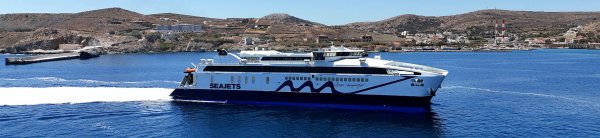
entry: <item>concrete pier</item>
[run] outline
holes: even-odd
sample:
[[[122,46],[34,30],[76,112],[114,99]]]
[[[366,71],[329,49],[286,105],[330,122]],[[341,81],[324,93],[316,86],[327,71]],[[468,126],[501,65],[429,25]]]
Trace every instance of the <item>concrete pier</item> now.
[[[63,60],[74,59],[87,59],[100,56],[99,55],[99,53],[94,51],[90,52],[84,51],[80,51],[82,52],[76,52],[57,54],[42,55],[23,57],[11,57],[5,58],[5,65],[21,65],[35,63],[53,61]]]

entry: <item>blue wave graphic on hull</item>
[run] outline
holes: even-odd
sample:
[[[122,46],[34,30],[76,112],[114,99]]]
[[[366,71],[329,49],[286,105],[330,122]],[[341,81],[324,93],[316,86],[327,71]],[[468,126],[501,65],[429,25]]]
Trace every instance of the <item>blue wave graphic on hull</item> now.
[[[290,88],[290,91],[294,91],[296,92],[301,90],[306,87],[310,87],[311,92],[320,93],[323,89],[328,88],[330,88],[333,94],[355,94],[359,93],[373,89],[381,87],[400,82],[416,77],[414,76],[403,76],[404,78],[397,80],[385,83],[367,88],[347,93],[341,92],[335,89],[334,84],[332,81],[328,81],[324,83],[321,87],[315,89],[314,84],[310,80],[303,83],[303,84],[296,88],[291,80],[288,80],[281,84],[275,91],[279,91],[285,87],[287,87],[286,86]]]
[[[337,91],[334,86],[334,83],[330,81],[326,82],[320,87],[317,89],[315,89],[313,84],[312,81],[307,81],[297,88],[292,85],[294,85],[292,81],[291,80],[287,80],[278,87],[275,91],[279,91],[286,86],[290,87],[290,91],[299,91],[306,87],[309,87],[311,90],[311,92],[320,93],[323,89],[328,88],[330,88],[333,94],[339,94],[342,92]]]

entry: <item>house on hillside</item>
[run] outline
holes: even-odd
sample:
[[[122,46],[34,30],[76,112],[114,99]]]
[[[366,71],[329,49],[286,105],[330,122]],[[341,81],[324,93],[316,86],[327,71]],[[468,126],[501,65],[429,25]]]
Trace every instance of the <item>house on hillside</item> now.
[[[362,35],[361,37],[361,41],[364,42],[373,42],[373,37],[370,35]]]
[[[191,32],[196,33],[203,32],[203,27],[199,25],[187,24],[178,24],[174,25],[157,25],[156,30],[158,31],[156,32],[167,33],[172,33],[187,32]]]
[[[325,35],[318,35],[316,38],[316,42],[317,44],[322,43],[329,43],[330,41],[329,36]]]

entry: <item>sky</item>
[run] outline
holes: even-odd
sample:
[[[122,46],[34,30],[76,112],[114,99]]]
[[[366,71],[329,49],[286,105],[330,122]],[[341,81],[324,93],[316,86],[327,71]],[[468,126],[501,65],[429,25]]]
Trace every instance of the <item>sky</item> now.
[[[0,0],[0,14],[15,13],[74,13],[104,8],[119,7],[144,14],[167,13],[174,13],[215,18],[224,18],[239,17],[258,18],[273,13],[286,13],[304,19],[329,25],[341,25],[354,22],[377,21],[404,14],[412,14],[430,16],[442,16],[460,14],[485,9],[494,9],[555,12],[568,11],[600,11],[600,0]]]

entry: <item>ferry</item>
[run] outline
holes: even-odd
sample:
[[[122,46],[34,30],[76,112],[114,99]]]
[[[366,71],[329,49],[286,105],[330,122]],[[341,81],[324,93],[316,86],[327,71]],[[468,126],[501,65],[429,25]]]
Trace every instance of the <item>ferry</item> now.
[[[354,49],[341,46],[333,46],[308,53],[287,53],[270,50],[257,50],[241,51],[238,55],[222,50],[218,50],[218,55],[235,57],[237,63],[218,63],[213,59],[200,59],[199,63],[193,67],[185,69],[186,74],[179,87],[174,90],[170,95],[175,101],[212,102],[234,104],[273,105],[314,107],[367,110],[380,110],[404,112],[429,112],[432,98],[436,94],[448,72],[442,69],[409,63],[386,60],[379,55],[369,58],[365,51],[360,49]]]

